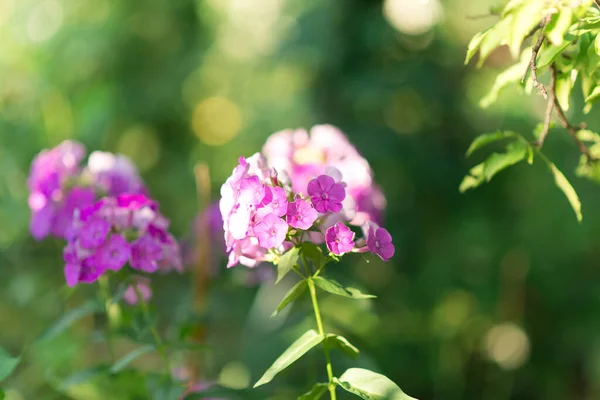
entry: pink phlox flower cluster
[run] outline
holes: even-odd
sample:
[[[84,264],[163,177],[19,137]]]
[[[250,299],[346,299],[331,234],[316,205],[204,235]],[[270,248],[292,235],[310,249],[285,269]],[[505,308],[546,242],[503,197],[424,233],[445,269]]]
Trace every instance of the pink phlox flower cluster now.
[[[178,243],[168,231],[169,223],[158,211],[158,204],[143,195],[124,194],[116,197],[106,197],[92,205],[76,210],[72,229],[68,237],[68,242],[63,253],[65,264],[65,278],[69,286],[74,286],[78,283],[91,283],[96,281],[99,276],[110,270],[118,271],[128,263],[132,269],[152,273],[159,269],[166,271],[173,269],[181,271],[182,267]]]
[[[61,238],[69,236],[75,210],[94,203],[100,194],[114,196],[125,193],[145,193],[144,185],[133,163],[125,156],[99,152],[93,152],[90,156],[86,167],[80,166],[86,155],[86,148],[80,143],[68,140],[51,149],[42,150],[33,160],[28,181],[28,185],[30,192],[28,202],[31,212],[30,230],[35,239],[40,240],[50,235]]]
[[[334,167],[325,167],[325,173],[310,179],[300,193],[294,192],[295,182],[284,183],[276,170],[270,169],[262,154],[258,153],[247,159],[241,157],[238,164],[221,188],[220,212],[223,218],[223,226],[226,250],[229,254],[228,268],[237,264],[253,267],[262,262],[269,260],[272,250],[281,254],[288,249],[304,240],[312,241],[316,244],[325,243],[331,253],[338,256],[351,252],[371,251],[386,261],[393,255],[394,250],[389,233],[372,222],[365,223],[365,238],[355,243],[355,233],[346,225],[352,219],[344,208],[348,185],[342,179],[342,173]]]
[[[220,211],[223,218],[223,227],[226,246],[229,255],[228,268],[239,263],[251,267],[264,260],[269,249],[278,249],[283,245],[288,229],[288,223],[281,217],[286,214],[288,207],[288,200],[285,192],[281,187],[274,185],[277,180],[276,172],[269,169],[263,156],[258,153],[247,159],[241,157],[232,174],[221,187],[221,199],[219,205]]]
[[[320,175],[330,175],[327,171],[327,167],[333,167],[341,173],[340,180],[346,183],[346,196],[342,203],[345,214],[351,224],[359,226],[371,221],[381,224],[382,220],[382,213],[386,206],[386,200],[380,189],[373,181],[373,174],[369,164],[360,154],[341,131],[332,125],[316,125],[310,130],[310,134],[304,129],[278,131],[269,137],[263,148],[263,152],[269,165],[276,169],[285,183],[290,184],[295,193],[306,194],[308,182]]]

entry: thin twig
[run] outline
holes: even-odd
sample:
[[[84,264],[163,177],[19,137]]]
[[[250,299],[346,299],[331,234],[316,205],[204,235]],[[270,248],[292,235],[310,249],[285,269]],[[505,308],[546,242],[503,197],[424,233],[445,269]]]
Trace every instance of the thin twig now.
[[[537,66],[536,62],[538,53],[545,39],[544,33],[544,29],[550,20],[550,16],[546,16],[540,23],[540,26],[542,31],[535,44],[532,49],[531,59],[527,67],[521,80],[522,84],[526,80],[528,72],[531,70],[531,75],[533,82],[535,86],[541,93],[546,100],[548,98],[548,94],[546,88],[538,81],[537,76]]]
[[[600,8],[600,0],[595,0],[595,4]]]
[[[555,93],[555,87],[553,87],[554,96],[554,100],[553,102],[559,119],[563,128],[567,129],[569,133],[578,147],[582,154],[583,154],[587,157],[588,161],[593,161],[597,159],[590,153],[588,148],[578,139],[577,134],[580,129],[582,129],[582,126],[576,126],[571,124],[566,117],[564,111],[559,103]],[[556,69],[555,64],[550,64],[550,70],[554,81],[556,78]]]
[[[497,17],[501,15],[500,13],[491,12],[486,14],[472,15],[466,17],[469,19],[476,20],[491,17]]]
[[[542,147],[546,137],[549,131],[552,113],[556,97],[556,72],[555,68],[551,67],[551,71],[550,92],[545,114],[544,123],[543,128],[538,139],[535,144],[540,148]]]

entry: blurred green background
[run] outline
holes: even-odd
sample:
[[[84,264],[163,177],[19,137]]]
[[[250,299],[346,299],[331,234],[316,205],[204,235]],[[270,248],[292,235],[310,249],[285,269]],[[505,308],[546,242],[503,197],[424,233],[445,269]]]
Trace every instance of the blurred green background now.
[[[239,157],[259,151],[268,135],[280,129],[331,123],[341,128],[371,164],[388,200],[385,224],[394,237],[397,253],[389,264],[357,256],[331,268],[329,274],[379,296],[372,302],[352,302],[322,296],[325,325],[342,333],[363,351],[355,363],[335,355],[333,368],[338,374],[353,364],[384,372],[409,394],[420,399],[600,399],[600,213],[594,209],[600,200],[600,187],[572,176],[579,154],[564,131],[551,132],[544,150],[572,181],[583,202],[584,221],[580,226],[543,165],[519,166],[504,172],[482,188],[460,196],[457,185],[476,160],[465,160],[464,153],[474,135],[504,127],[528,134],[542,118],[545,106],[540,96],[527,96],[508,88],[488,111],[477,107],[499,70],[512,62],[506,50],[496,51],[481,71],[463,65],[466,44],[474,33],[492,24],[494,18],[468,18],[487,13],[494,1],[444,0],[145,0],[0,0],[0,345],[16,355],[65,311],[95,295],[93,286],[79,289],[65,301],[60,241],[35,242],[29,235],[26,180],[30,161],[37,152],[69,138],[83,142],[90,150],[116,151],[132,157],[179,238],[188,236],[194,215],[206,204],[198,199],[193,170],[198,161],[210,166],[213,200]],[[298,333],[314,324],[309,304],[299,302],[290,312],[270,321],[268,317],[294,280],[249,287],[244,266],[225,270],[223,261],[208,285],[206,313],[192,310],[192,272],[155,279],[153,306],[159,310],[161,331],[168,337],[176,336],[181,327],[203,324],[213,350],[196,356],[205,378],[235,388],[249,388]],[[138,398],[126,387],[137,379],[133,374],[81,383],[74,390],[63,390],[60,383],[68,376],[104,359],[103,342],[92,320],[85,320],[47,345],[35,345],[15,374],[3,384],[10,400],[60,398]],[[259,391],[259,398],[291,399],[325,375],[322,353],[316,350]],[[600,128],[597,112],[584,117],[591,129]],[[150,357],[137,366],[152,369],[161,360]],[[119,346],[124,352],[132,346],[124,340]]]

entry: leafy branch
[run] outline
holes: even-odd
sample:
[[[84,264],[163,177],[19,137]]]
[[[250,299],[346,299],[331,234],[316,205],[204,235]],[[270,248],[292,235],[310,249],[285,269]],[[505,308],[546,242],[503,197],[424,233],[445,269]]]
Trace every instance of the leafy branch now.
[[[543,0],[510,0],[501,11],[499,21],[488,29],[475,35],[468,46],[465,65],[474,55],[479,54],[478,68],[482,66],[491,52],[507,44],[513,57],[520,58],[518,62],[499,74],[493,86],[480,103],[481,107],[486,108],[495,102],[503,88],[515,83],[528,94],[536,88],[547,101],[543,121],[533,132],[534,140],[530,141],[516,132],[499,132],[478,136],[469,148],[468,155],[485,144],[508,138],[512,139],[504,153],[493,153],[483,162],[473,167],[461,184],[459,190],[464,191],[491,179],[496,173],[523,160],[531,164],[535,154],[549,166],[557,184],[564,192],[576,212],[577,218],[581,219],[579,200],[574,190],[564,176],[541,150],[552,126],[553,113],[575,143],[581,155],[576,175],[600,182],[600,168],[595,166],[600,158],[600,135],[587,130],[584,123],[577,125],[569,121],[567,114],[575,82],[580,83],[585,104],[582,111],[586,115],[600,96],[600,83],[596,73],[600,65],[600,0],[585,0],[578,2],[547,2]],[[549,76],[549,83],[546,87],[539,78],[546,72]],[[591,142],[592,146],[588,148],[583,142]],[[524,45],[530,37],[530,46]]]

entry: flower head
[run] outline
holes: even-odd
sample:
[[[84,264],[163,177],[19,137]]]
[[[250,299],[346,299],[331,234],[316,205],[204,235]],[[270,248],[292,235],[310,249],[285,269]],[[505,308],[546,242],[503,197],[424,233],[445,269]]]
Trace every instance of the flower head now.
[[[157,204],[144,196],[121,195],[117,197],[106,197],[91,205],[76,210],[68,242],[63,253],[65,264],[65,277],[70,287],[80,282],[87,283],[95,282],[99,276],[109,270],[118,271],[128,263],[132,268],[151,273],[159,269],[166,270],[173,269],[182,270],[178,244],[168,231],[168,221],[159,213]]]
[[[328,228],[325,235],[327,247],[333,254],[340,255],[351,251],[354,247],[354,233],[345,225],[339,222],[336,223],[336,224]]]
[[[345,190],[343,185],[335,182],[334,178],[328,175],[321,175],[314,179],[308,182],[307,191],[313,205],[318,212],[325,213],[329,211],[334,212],[339,212],[342,208],[342,202],[346,196]]]
[[[367,235],[367,244],[369,251],[373,253],[378,255],[382,260],[387,261],[393,256],[395,252],[395,248],[392,242],[392,238],[387,229],[381,228],[374,224],[370,224]]]
[[[259,222],[254,227],[254,233],[258,240],[260,245],[261,246],[268,249],[279,247],[283,242],[286,236],[288,229],[288,224],[282,219],[274,214],[268,214]]]
[[[308,201],[298,197],[294,202],[288,203],[287,212],[287,221],[289,225],[295,228],[306,230],[310,228],[318,217],[318,212]]]
[[[137,169],[131,160],[126,155],[97,151],[93,151],[88,158],[87,168],[83,171],[84,175],[90,179],[100,188],[106,193],[114,196],[126,193],[147,193]]]

